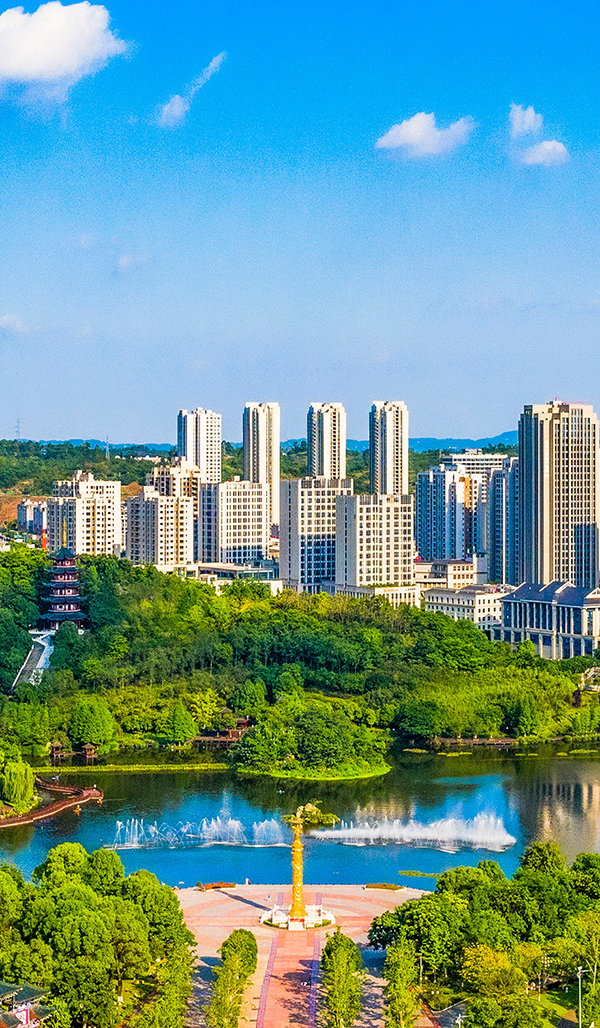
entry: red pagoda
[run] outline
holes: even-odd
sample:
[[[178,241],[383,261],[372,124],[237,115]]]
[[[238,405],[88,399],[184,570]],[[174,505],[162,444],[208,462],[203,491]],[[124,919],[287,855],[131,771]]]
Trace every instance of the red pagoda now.
[[[66,621],[72,622],[78,629],[83,629],[84,620],[79,589],[79,576],[74,553],[68,548],[64,546],[55,554],[50,587],[49,603],[50,608],[44,619],[46,628],[55,631]]]

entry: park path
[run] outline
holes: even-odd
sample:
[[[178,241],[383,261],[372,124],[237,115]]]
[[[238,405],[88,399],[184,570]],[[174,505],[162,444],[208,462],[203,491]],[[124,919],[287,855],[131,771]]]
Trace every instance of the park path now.
[[[289,905],[291,899],[289,886],[236,886],[235,889],[203,892],[193,889],[182,889],[178,893],[188,927],[196,937],[198,963],[194,979],[194,990],[188,1013],[187,1028],[195,1028],[204,1024],[202,1010],[208,1001],[213,969],[219,962],[217,949],[234,928],[246,928],[256,935],[258,947],[257,970],[247,991],[244,1015],[250,1028],[319,1028],[323,1022],[319,980],[319,960],[329,929],[301,932],[291,932],[263,927],[259,922],[260,915],[276,903]],[[421,895],[421,890],[405,889],[398,892],[383,890],[367,890],[358,886],[305,887],[305,900],[308,904],[321,903],[334,913],[337,925],[363,949],[367,972],[360,1028],[379,1028],[382,1024],[382,1002],[381,955],[367,949],[367,933],[373,917],[401,903]]]

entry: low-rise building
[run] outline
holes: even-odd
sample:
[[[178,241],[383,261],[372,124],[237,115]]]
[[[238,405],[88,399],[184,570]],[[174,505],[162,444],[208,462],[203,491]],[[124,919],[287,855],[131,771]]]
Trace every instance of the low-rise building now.
[[[422,589],[440,588],[451,589],[458,589],[470,585],[485,585],[488,579],[487,572],[487,556],[474,555],[471,559],[443,559],[427,561],[417,558],[414,563],[414,581]]]
[[[494,638],[500,638],[515,648],[525,641],[532,642],[540,656],[549,659],[567,659],[578,656],[591,656],[600,645],[600,588],[590,589],[573,585],[569,582],[554,581],[546,585],[523,583],[503,598],[503,610],[502,627],[496,631]]]
[[[507,586],[483,585],[469,585],[459,589],[437,588],[426,589],[423,594],[425,610],[434,613],[440,613],[450,617],[455,621],[463,619],[472,621],[492,638],[494,631],[500,628],[503,615],[503,602],[509,590]]]

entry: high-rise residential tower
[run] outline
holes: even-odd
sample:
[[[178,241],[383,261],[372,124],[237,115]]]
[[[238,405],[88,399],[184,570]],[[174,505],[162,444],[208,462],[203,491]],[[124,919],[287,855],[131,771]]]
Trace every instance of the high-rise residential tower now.
[[[591,405],[557,401],[525,406],[519,425],[519,581],[545,585],[553,581],[570,582],[576,586],[593,589],[598,585],[598,542],[600,511],[600,482],[598,466],[599,436],[598,418]]]
[[[370,466],[370,488],[372,494],[385,494],[408,495],[408,448],[409,414],[408,409],[402,401],[375,401],[371,408],[369,420]]]
[[[200,470],[203,483],[218,483],[221,479],[221,415],[210,410],[199,408],[193,411],[180,410],[177,419],[177,456],[184,458]]]
[[[262,403],[248,402],[243,413],[243,445],[244,479],[253,483],[266,483],[270,485],[270,526],[279,526],[280,476],[280,408],[277,402]]]
[[[353,495],[353,479],[311,477],[297,480],[284,479],[281,483],[280,568],[280,575],[287,587],[298,592],[318,593],[322,591],[322,582],[334,583],[336,570],[336,498],[341,495]]]
[[[422,560],[463,559],[485,552],[487,508],[484,498],[487,481],[485,474],[468,473],[462,465],[458,463],[452,466],[439,465],[417,475],[416,490],[415,538],[417,549]]]
[[[488,543],[488,558],[489,578],[491,582],[515,585],[519,585],[518,555],[518,459],[514,457],[505,457],[501,467],[493,470],[488,483],[488,502],[489,520]]]
[[[346,413],[342,403],[313,403],[309,408],[307,418],[308,476],[330,479],[345,479],[346,473]]]
[[[47,501],[47,543],[49,552],[55,552],[64,545],[76,554],[109,555],[121,555],[122,547],[121,498],[121,482],[96,480],[92,472],[77,470],[70,480],[54,481],[53,494]]]

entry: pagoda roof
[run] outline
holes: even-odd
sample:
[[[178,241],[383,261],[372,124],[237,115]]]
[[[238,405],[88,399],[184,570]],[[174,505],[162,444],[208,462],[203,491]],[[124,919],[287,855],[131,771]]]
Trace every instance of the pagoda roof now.
[[[32,1004],[31,1009],[34,1016],[41,1022],[45,1021],[55,1014],[56,1010],[55,1008],[39,1004]]]
[[[54,621],[61,620],[76,620],[81,621],[85,620],[85,614],[81,611],[70,611],[64,612],[60,611],[54,612],[51,611],[46,614],[45,619]]]
[[[18,991],[15,996],[14,1003],[17,1005],[21,1005],[31,1003],[41,999],[47,995],[49,989],[38,988],[25,983],[20,986]]]
[[[68,559],[75,559],[75,555],[71,549],[67,547],[63,546],[53,555],[53,559],[56,561]]]
[[[3,981],[0,981],[0,1001],[4,1001],[6,999],[15,995],[20,990],[20,985],[7,983]]]
[[[5,1012],[0,1012],[0,1028],[22,1028],[23,1022],[15,1013],[3,1011]]]

